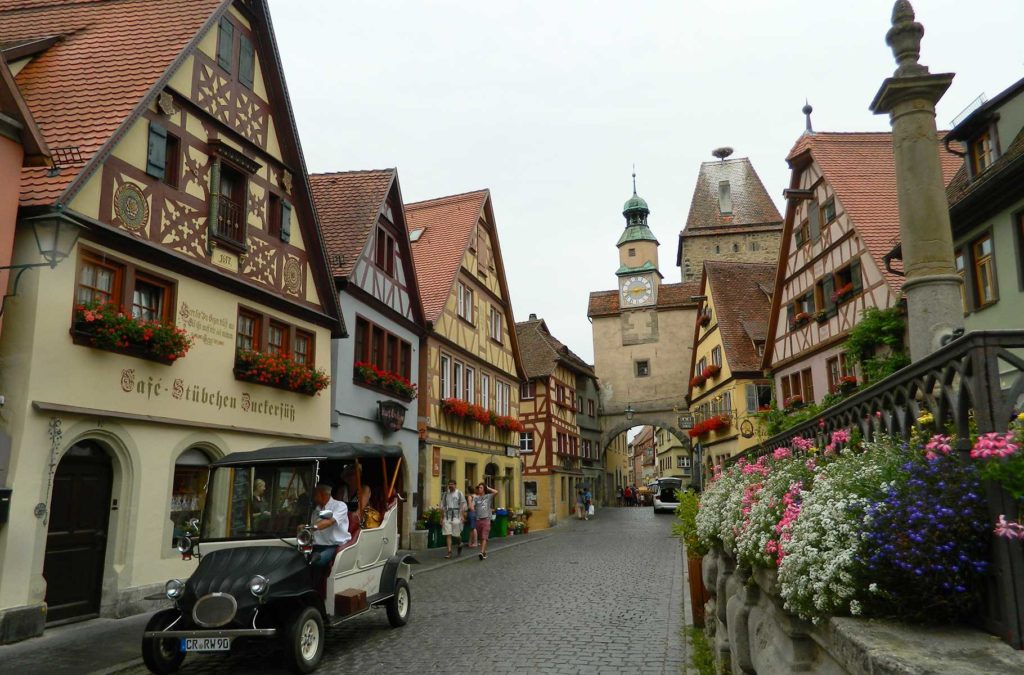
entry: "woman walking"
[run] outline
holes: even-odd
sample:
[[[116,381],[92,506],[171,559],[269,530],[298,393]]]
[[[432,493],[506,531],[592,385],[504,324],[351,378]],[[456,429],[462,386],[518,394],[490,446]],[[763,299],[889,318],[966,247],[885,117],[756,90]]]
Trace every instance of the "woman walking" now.
[[[476,517],[476,533],[480,550],[478,555],[480,560],[487,560],[487,545],[491,524],[491,518],[494,497],[499,493],[496,489],[488,487],[483,483],[479,483],[476,487],[476,491],[472,498],[472,510]]]

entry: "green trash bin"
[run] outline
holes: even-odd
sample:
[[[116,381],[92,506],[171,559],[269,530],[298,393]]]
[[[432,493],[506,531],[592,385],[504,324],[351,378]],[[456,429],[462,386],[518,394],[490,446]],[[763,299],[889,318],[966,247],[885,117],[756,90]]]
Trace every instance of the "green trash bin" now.
[[[495,511],[496,516],[492,528],[491,537],[504,537],[508,536],[509,519],[508,510],[500,508]]]
[[[430,524],[428,527],[428,548],[439,548],[446,545],[442,532],[442,527],[438,524]]]

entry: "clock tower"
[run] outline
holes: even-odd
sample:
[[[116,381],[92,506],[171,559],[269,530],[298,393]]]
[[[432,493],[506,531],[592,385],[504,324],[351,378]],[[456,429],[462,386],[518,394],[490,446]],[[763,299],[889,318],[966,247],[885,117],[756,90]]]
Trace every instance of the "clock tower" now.
[[[619,250],[619,267],[616,273],[619,279],[619,308],[624,309],[642,308],[657,305],[659,287],[662,277],[658,268],[658,249],[659,243],[649,228],[647,221],[650,212],[646,201],[636,194],[636,177],[634,172],[633,177],[633,195],[624,205],[625,228],[616,245]]]

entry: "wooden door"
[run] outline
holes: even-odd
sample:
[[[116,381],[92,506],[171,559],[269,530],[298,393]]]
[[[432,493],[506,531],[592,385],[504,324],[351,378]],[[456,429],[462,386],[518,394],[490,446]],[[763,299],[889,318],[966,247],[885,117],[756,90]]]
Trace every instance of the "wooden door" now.
[[[98,616],[107,539],[107,529],[111,498],[112,474],[110,457],[96,444],[84,443],[72,447],[58,465],[52,494],[46,552],[43,575],[47,582],[46,602],[48,606],[47,623]]]

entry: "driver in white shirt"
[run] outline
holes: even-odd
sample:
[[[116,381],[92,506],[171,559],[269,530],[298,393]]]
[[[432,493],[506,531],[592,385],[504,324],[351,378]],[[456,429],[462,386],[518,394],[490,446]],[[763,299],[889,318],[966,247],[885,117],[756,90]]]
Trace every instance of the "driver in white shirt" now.
[[[346,504],[331,497],[332,487],[321,483],[316,486],[313,497],[313,502],[317,507],[312,514],[310,524],[314,530],[314,536],[313,555],[311,559],[311,566],[326,566],[332,562],[335,549],[351,539],[351,535],[348,530],[348,510]],[[320,511],[331,511],[333,516],[329,518],[319,518]]]

